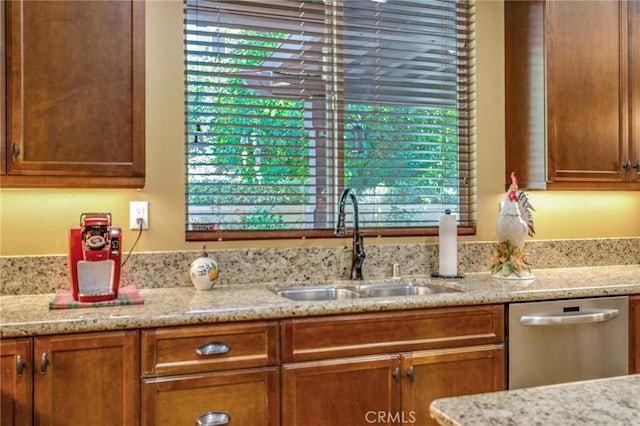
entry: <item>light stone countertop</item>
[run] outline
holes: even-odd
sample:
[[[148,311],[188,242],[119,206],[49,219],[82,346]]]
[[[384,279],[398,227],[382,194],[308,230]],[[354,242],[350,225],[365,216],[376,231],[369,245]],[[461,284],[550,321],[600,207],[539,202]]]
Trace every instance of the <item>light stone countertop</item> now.
[[[640,425],[640,374],[632,375],[513,390],[438,399],[432,402],[430,408],[430,415],[442,425],[455,426],[474,426],[493,425],[528,426],[533,425],[560,426],[609,425],[613,426]]]
[[[417,296],[364,298],[333,301],[299,302],[288,300],[269,291],[265,284],[221,285],[210,291],[197,291],[190,287],[141,289],[140,294],[145,300],[145,304],[113,307],[48,310],[48,304],[53,298],[53,294],[0,297],[0,338],[12,337],[166,326],[298,317],[320,315],[473,305],[615,295],[640,294],[640,265],[621,265],[583,268],[570,268],[534,270],[535,281],[496,280],[486,273],[467,274],[464,278],[447,280],[427,277],[405,277],[403,281],[430,282],[461,290],[457,292]],[[354,284],[349,281],[335,281],[330,284]],[[381,280],[361,282],[375,283]]]

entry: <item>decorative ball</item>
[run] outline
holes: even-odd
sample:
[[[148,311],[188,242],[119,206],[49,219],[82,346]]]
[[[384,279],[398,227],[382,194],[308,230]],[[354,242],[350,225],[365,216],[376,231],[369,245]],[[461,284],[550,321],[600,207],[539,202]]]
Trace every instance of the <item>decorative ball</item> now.
[[[212,289],[219,274],[219,271],[217,263],[213,258],[209,257],[203,245],[203,250],[200,254],[200,256],[193,261],[190,266],[190,278],[194,286],[199,290],[210,290]]]

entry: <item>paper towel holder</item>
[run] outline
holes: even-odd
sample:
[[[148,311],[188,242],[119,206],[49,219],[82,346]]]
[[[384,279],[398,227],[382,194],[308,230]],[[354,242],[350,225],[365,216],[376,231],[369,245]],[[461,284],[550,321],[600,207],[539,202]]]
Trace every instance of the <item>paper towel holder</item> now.
[[[435,272],[431,273],[431,277],[435,278],[454,279],[464,278],[464,274],[460,273],[456,271],[456,273],[454,274],[442,274],[439,272]],[[446,209],[445,211],[445,215],[449,215],[451,214],[451,210],[450,209]],[[442,263],[438,266],[442,267]]]

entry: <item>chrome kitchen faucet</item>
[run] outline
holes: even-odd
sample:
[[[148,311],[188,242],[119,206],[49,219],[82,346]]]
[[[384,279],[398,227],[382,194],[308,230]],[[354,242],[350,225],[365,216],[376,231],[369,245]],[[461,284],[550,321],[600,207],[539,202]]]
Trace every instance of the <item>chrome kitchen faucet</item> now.
[[[353,205],[353,248],[352,257],[351,280],[363,280],[362,268],[366,255],[364,251],[363,238],[359,226],[359,215],[357,198],[353,188],[345,188],[342,193],[340,198],[339,207],[338,219],[335,231],[335,236],[342,236],[346,235],[345,222],[345,206],[348,197]]]

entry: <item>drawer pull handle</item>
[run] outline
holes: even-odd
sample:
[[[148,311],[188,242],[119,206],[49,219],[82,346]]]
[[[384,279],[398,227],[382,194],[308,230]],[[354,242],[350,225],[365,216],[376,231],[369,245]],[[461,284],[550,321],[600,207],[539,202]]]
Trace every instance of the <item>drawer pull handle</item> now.
[[[209,412],[202,415],[196,419],[195,426],[205,426],[224,425],[229,424],[230,420],[230,416],[226,413],[220,412]]]
[[[22,376],[25,366],[24,360],[23,359],[21,355],[17,355],[16,360],[16,366],[17,376],[20,377]]]
[[[202,356],[206,356],[219,355],[227,353],[230,351],[230,346],[223,342],[211,342],[204,344],[199,347],[195,351],[197,355]]]
[[[40,373],[45,376],[49,363],[48,357],[46,352],[43,352],[41,356],[40,367]]]

